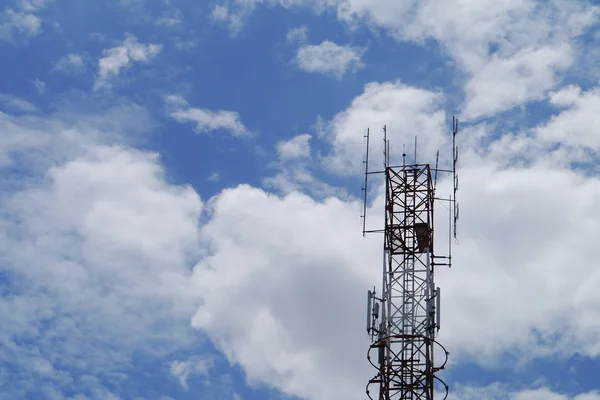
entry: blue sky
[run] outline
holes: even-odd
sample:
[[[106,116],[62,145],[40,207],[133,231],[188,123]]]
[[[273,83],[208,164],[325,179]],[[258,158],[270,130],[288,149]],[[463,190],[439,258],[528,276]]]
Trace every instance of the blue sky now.
[[[597,164],[600,149],[598,20],[600,8],[590,1],[450,0],[112,0],[94,3],[71,0],[5,0],[0,5],[0,148],[0,290],[0,399],[246,399],[363,399],[366,382],[374,373],[366,359],[369,340],[364,330],[365,290],[380,284],[381,237],[361,238],[361,192],[365,129],[372,129],[372,166],[381,165],[381,127],[387,125],[394,160],[419,137],[419,160],[434,163],[437,148],[447,166],[452,115],[460,117],[460,222],[453,269],[437,271],[436,283],[443,289],[441,342],[451,351],[450,362],[442,375],[451,388],[451,399],[600,400],[600,314],[595,247],[600,231],[600,186]],[[379,228],[383,187],[373,179],[369,199],[369,226]],[[439,191],[449,191],[449,179],[440,178]],[[440,211],[441,233],[447,217]]]

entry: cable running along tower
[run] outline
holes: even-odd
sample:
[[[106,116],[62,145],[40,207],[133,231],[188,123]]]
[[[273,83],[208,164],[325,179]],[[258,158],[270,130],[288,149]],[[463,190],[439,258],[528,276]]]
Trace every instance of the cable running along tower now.
[[[452,238],[456,239],[456,229],[459,213],[456,197],[458,182],[456,167],[458,160],[458,149],[456,145],[458,121],[453,118],[452,135],[452,155],[451,168],[439,169],[439,149],[437,153],[435,169],[428,164],[417,164],[416,139],[413,164],[406,164],[406,150],[403,155],[403,164],[398,166],[390,165],[387,132],[384,126],[384,170],[369,172],[369,130],[366,135],[367,147],[365,165],[363,220],[363,233],[384,233],[382,294],[377,294],[375,289],[368,292],[367,331],[372,339],[367,358],[377,371],[375,376],[367,383],[367,394],[371,400],[434,400],[434,387],[443,388],[444,400],[448,395],[448,386],[435,374],[445,367],[449,353],[435,340],[440,327],[440,314],[441,292],[434,282],[435,267],[445,266],[450,267],[452,260],[451,252]],[[369,175],[379,174],[384,176],[386,189],[385,204],[385,224],[383,230],[366,230],[367,193]],[[438,255],[434,246],[434,204],[439,202],[446,204],[448,209],[448,247],[446,255]],[[452,175],[452,192],[448,198],[435,197],[438,173],[447,173]],[[437,356],[441,352],[441,358],[434,358],[434,350]]]

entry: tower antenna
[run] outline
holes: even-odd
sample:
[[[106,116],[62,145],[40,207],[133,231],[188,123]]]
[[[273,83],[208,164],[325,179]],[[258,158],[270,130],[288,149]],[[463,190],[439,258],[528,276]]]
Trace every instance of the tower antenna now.
[[[387,139],[387,127],[388,126],[384,125],[383,130],[383,139],[384,145],[383,156],[383,160],[384,170],[389,164],[389,153],[388,155],[389,142]]]
[[[437,180],[439,165],[439,150],[438,148],[436,155],[436,159],[434,179],[433,189],[435,195],[435,191],[437,184]]]
[[[365,159],[363,162],[365,165],[365,176],[364,185],[362,189],[364,193],[363,212],[362,216],[361,216],[363,224],[363,238],[366,233],[366,210],[367,206],[368,184],[368,177],[369,173],[368,169],[369,155],[369,140],[370,134],[368,128],[365,136],[366,138],[366,154]]]
[[[452,135],[453,157],[453,166],[452,170],[453,176],[453,199],[452,204],[454,211],[453,232],[455,240],[457,237],[457,225],[459,217],[459,205],[457,201],[457,192],[459,187],[459,183],[457,171],[458,158],[459,156],[458,147],[456,144],[456,138],[458,131],[458,119],[453,116],[453,130]]]
[[[403,163],[400,167],[391,165],[387,127],[384,127],[384,170],[375,172],[365,169],[365,175],[376,174],[384,175],[386,191],[384,230],[366,231],[363,224],[363,234],[375,232],[383,233],[383,286],[381,294],[377,296],[374,289],[367,294],[367,329],[372,341],[368,353],[368,360],[378,373],[367,383],[367,394],[371,400],[434,400],[434,386],[441,383],[445,391],[445,399],[448,395],[448,387],[436,374],[446,366],[449,354],[437,340],[437,334],[440,328],[441,289],[435,286],[434,273],[437,268],[451,265],[451,247],[445,255],[437,255],[434,244],[434,203],[447,202],[450,206],[448,239],[451,246],[451,237],[456,235],[456,226],[458,215],[456,200],[458,181],[456,170],[458,159],[458,150],[456,146],[457,122],[453,117],[452,136],[452,168],[440,169],[439,164],[439,149],[436,155],[435,168],[431,168],[430,164],[417,164],[417,141],[415,137],[415,151],[414,164],[406,165],[406,147],[403,153]],[[451,196],[439,199],[435,194],[438,173],[449,173],[454,181]],[[434,354],[442,351],[441,362],[434,363]],[[378,396],[372,397],[370,389],[377,386]]]

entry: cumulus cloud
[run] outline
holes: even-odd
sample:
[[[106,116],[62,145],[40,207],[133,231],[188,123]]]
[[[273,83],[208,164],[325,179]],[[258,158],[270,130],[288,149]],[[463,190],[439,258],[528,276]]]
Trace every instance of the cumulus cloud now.
[[[113,142],[127,143],[119,127],[132,126],[125,121],[114,123],[117,116],[135,121],[138,128],[148,120],[142,109],[127,106],[122,114],[109,110],[93,118],[83,115],[73,123],[59,114],[48,117],[20,117],[0,114],[3,180],[0,201],[3,211],[0,222],[1,283],[0,314],[6,323],[0,334],[0,359],[12,367],[0,378],[11,385],[3,385],[3,393],[13,398],[59,398],[62,390],[82,398],[118,398],[112,391],[119,388],[129,370],[134,352],[164,356],[193,342],[187,321],[200,300],[189,279],[190,268],[197,260],[197,220],[202,209],[202,202],[191,188],[168,184],[156,154],[142,152]],[[45,383],[39,386],[40,373]],[[112,389],[106,390],[107,381]]]
[[[554,106],[563,110],[557,115],[553,117],[545,124],[536,130],[537,138],[542,140],[590,150],[597,155],[600,151],[600,117],[597,112],[600,106],[600,89],[596,87],[584,92],[577,86],[569,86],[550,94],[550,103]],[[595,158],[588,159],[590,162]]]
[[[258,189],[244,185],[223,192],[211,201],[211,220],[201,231],[210,254],[194,270],[194,276],[205,302],[193,318],[192,325],[206,332],[229,360],[242,366],[250,380],[267,382],[291,394],[316,400],[337,397],[352,399],[363,397],[364,380],[369,370],[364,359],[367,342],[362,311],[366,283],[375,280],[380,271],[366,267],[379,255],[379,242],[363,242],[359,227],[360,202],[347,203],[333,197],[319,202],[297,192],[280,198]]]
[[[482,399],[487,400],[503,400],[507,399],[512,400],[595,400],[600,399],[600,394],[594,391],[570,396],[555,392],[546,387],[531,389],[516,390],[500,383],[496,383],[483,387],[477,387],[457,385],[456,390],[448,396],[448,400],[478,400]]]
[[[331,143],[331,149],[322,162],[326,168],[343,175],[355,174],[364,168],[363,161],[366,148],[364,134],[369,127],[375,139],[382,137],[381,129],[387,124],[389,138],[392,144],[392,162],[401,162],[401,146],[405,144],[414,147],[415,136],[419,136],[419,152],[425,157],[432,157],[440,146],[444,148],[446,137],[443,132],[448,131],[446,118],[442,106],[442,94],[406,85],[400,82],[392,82],[378,83],[374,82],[366,85],[362,94],[354,99],[347,109],[335,115],[333,119],[325,124],[322,134],[324,139]],[[374,140],[371,150],[373,165],[382,165],[382,149],[380,140]]]
[[[218,4],[213,7],[211,14],[212,20],[216,22],[224,25],[228,27],[234,34],[240,31],[243,25],[243,19],[247,13],[247,9],[245,8],[233,12],[225,5],[220,5]]]
[[[6,7],[0,14],[0,40],[12,41],[17,37],[32,37],[38,35],[41,31],[41,19],[35,13],[44,8],[45,4],[45,0],[22,0],[15,3],[15,8]]]
[[[279,157],[282,160],[309,158],[310,156],[310,143],[311,135],[307,134],[301,134],[289,140],[285,141],[279,141],[276,147]]]
[[[12,41],[15,37],[15,34],[24,37],[32,37],[38,35],[41,31],[41,20],[33,12],[37,10],[38,7],[26,7],[34,3],[24,2],[20,10],[15,10],[11,8],[4,9],[0,14],[0,40]]]
[[[318,12],[326,8],[335,10],[338,19],[354,27],[364,23],[381,27],[392,33],[398,40],[422,43],[430,39],[438,41],[451,57],[458,68],[466,73],[463,119],[476,119],[486,117],[541,98],[560,82],[559,75],[573,65],[580,56],[576,39],[596,22],[600,8],[585,2],[571,2],[556,0],[546,2],[514,0],[501,1],[487,0],[366,1],[358,0],[274,0],[266,4],[287,7],[304,5],[313,8]],[[237,15],[236,25],[241,26],[243,20],[257,6],[265,2],[257,0],[229,0],[219,7],[226,7],[228,15]]]
[[[312,161],[310,142],[312,136],[308,134],[300,134],[288,140],[279,141],[275,147],[278,157],[278,162],[271,165],[277,171],[274,175],[263,178],[262,182],[264,187],[282,194],[288,194],[298,191],[309,194],[317,198],[322,198],[332,196],[336,196],[340,198],[348,198],[347,190],[341,187],[333,185],[323,180],[316,177],[317,169],[317,164]]]
[[[552,116],[546,121],[531,129],[523,128],[513,132],[506,133],[490,143],[491,127],[487,127],[483,129],[484,125],[470,129],[473,142],[479,145],[479,153],[506,166],[510,163],[521,166],[530,163],[530,159],[537,159],[549,168],[576,168],[585,172],[597,172],[597,159],[600,148],[598,138],[596,110],[598,106],[600,95],[597,86],[584,91],[578,86],[571,85],[549,94],[549,104],[559,112]],[[480,147],[486,143],[490,146],[485,148]]]
[[[212,18],[217,21],[224,21],[228,18],[229,14],[229,10],[226,6],[220,5],[215,5],[211,13]]]
[[[205,301],[193,318],[193,325],[207,333],[229,360],[242,366],[250,379],[266,382],[292,395],[318,400],[337,396],[360,399],[366,382],[376,371],[370,370],[364,356],[368,345],[364,332],[364,290],[380,282],[380,238],[360,239],[360,199],[326,198],[318,201],[294,190],[280,197],[246,185],[224,191],[210,201],[210,220],[202,229],[202,238],[210,253],[193,271]],[[465,129],[459,138],[462,151],[460,165],[461,187],[460,245],[454,249],[454,268],[437,272],[437,282],[443,289],[441,342],[451,351],[451,363],[470,362],[492,365],[509,353],[525,362],[536,357],[568,356],[577,353],[593,357],[600,355],[600,339],[595,315],[600,299],[596,290],[600,275],[595,270],[594,240],[600,233],[594,221],[600,219],[596,205],[600,200],[599,177],[548,162],[554,155],[524,146],[505,146],[503,137],[490,138],[489,126],[484,125]],[[332,141],[331,161],[341,163],[350,154],[360,162],[364,149],[362,132],[353,133],[359,121],[383,123],[394,115],[407,114],[423,126],[406,131],[411,140],[416,131],[424,141],[423,161],[434,162],[434,146],[447,142],[443,136],[444,118],[438,94],[396,83],[372,84],[329,124],[322,137]],[[596,398],[595,392],[570,397],[544,389],[520,390],[502,387],[497,390],[458,390],[454,398],[569,399]],[[573,87],[555,94],[552,101],[564,108],[554,120],[566,117],[587,95]],[[372,224],[380,224],[381,186],[377,186],[369,206]],[[450,190],[448,179],[439,180],[438,193]],[[392,143],[398,143],[405,135],[391,133]],[[528,139],[546,124],[527,131]],[[391,112],[410,105],[411,112]],[[514,164],[514,158],[526,159],[527,163]],[[437,219],[447,221],[447,214],[441,212]],[[479,142],[480,129],[488,140]]]
[[[463,118],[473,119],[492,115],[539,98],[559,82],[557,72],[563,72],[572,65],[576,58],[576,38],[595,22],[599,9],[583,2],[552,1],[548,2],[522,1],[511,0],[507,2],[461,0],[455,3],[434,0],[422,3],[416,10],[413,23],[399,33],[400,37],[411,39],[433,37],[446,47],[458,66],[470,75],[466,83],[466,100]],[[454,23],[461,19],[461,26],[470,26],[469,30],[462,30]],[[524,86],[529,92],[523,92]]]
[[[360,399],[366,380],[377,372],[369,369],[364,355],[368,346],[364,332],[364,290],[379,282],[380,238],[364,240],[360,238],[360,200],[329,199],[319,202],[299,193],[276,197],[255,188],[243,186],[225,191],[211,201],[211,220],[203,229],[203,236],[210,247],[210,255],[197,266],[194,272],[205,301],[193,320],[194,326],[207,332],[228,358],[244,367],[249,379],[267,382],[290,394],[317,400],[329,398],[335,393],[349,399]],[[441,340],[451,352],[454,362],[467,359],[483,364],[517,348],[524,358],[557,354],[565,355],[577,352],[593,356],[599,354],[600,344],[594,314],[600,300],[594,289],[598,276],[594,271],[593,239],[600,233],[594,223],[582,225],[582,221],[600,219],[594,205],[600,200],[600,184],[597,179],[587,179],[573,172],[538,168],[499,168],[482,159],[465,157],[462,169],[462,213],[460,245],[455,252],[455,269],[438,271],[438,282],[444,292]],[[381,205],[380,197],[368,213],[375,216]],[[574,298],[560,296],[567,290],[577,294]],[[560,243],[566,244],[572,252],[566,255]],[[438,190],[447,189],[448,182],[443,180]],[[561,187],[564,195],[557,196],[555,187]]]
[[[296,57],[296,63],[300,69],[307,72],[316,73],[330,74],[340,78],[349,71],[358,69],[364,65],[361,60],[363,52],[349,46],[341,46],[327,40],[318,45],[306,45],[299,48]]]
[[[187,101],[180,96],[170,95],[165,98],[169,112],[170,117],[181,123],[195,123],[195,131],[201,133],[221,129],[229,131],[235,136],[244,136],[250,133],[240,120],[240,116],[237,112],[220,110],[216,111],[191,107]]]
[[[484,116],[491,116],[498,112],[526,103],[531,100],[540,100],[544,98],[548,89],[553,88],[558,81],[558,72],[563,72],[575,61],[572,47],[567,44],[552,46],[535,49],[525,49],[509,57],[499,57],[495,54],[491,56],[486,65],[482,67],[466,85],[466,102],[461,117],[467,120]]]
[[[162,46],[157,44],[143,44],[139,43],[136,37],[128,33],[125,39],[120,45],[103,51],[103,57],[98,60],[98,74],[94,86],[94,90],[109,86],[110,79],[118,74],[123,70],[129,68],[135,62],[147,62],[156,56],[162,50]]]
[[[133,351],[166,353],[189,342],[188,322],[208,335],[229,360],[242,366],[250,380],[266,382],[288,393],[316,400],[335,397],[363,399],[364,384],[374,373],[364,358],[368,343],[364,330],[365,290],[380,282],[381,239],[360,237],[361,200],[347,196],[306,194],[316,179],[303,165],[311,160],[309,138],[302,135],[277,145],[279,162],[293,164],[296,176],[279,174],[283,196],[245,185],[225,190],[207,202],[207,222],[199,229],[198,218],[205,206],[192,189],[168,183],[157,155],[115,144],[111,113],[73,124],[57,118],[44,119],[0,114],[0,164],[8,175],[15,165],[26,165],[32,171],[3,180],[0,223],[1,291],[12,291],[0,300],[0,314],[5,322],[0,358],[11,363],[8,379],[21,386],[11,397],[26,398],[28,389],[42,397],[55,396],[54,389],[33,387],[31,376],[43,376],[58,386],[99,398],[118,398],[99,382],[93,391],[72,377],[92,375],[114,383],[114,376],[125,372]],[[438,282],[444,291],[441,340],[450,349],[454,361],[494,362],[508,353],[525,358],[578,353],[593,357],[600,355],[598,274],[594,250],[599,232],[600,179],[590,171],[570,170],[568,162],[580,159],[574,149],[597,151],[598,88],[584,90],[572,85],[549,94],[557,115],[539,126],[500,137],[485,123],[461,131],[461,237],[455,253],[455,269],[438,271]],[[456,12],[441,2],[349,2],[330,2],[347,21],[370,20],[388,28],[405,41],[436,37],[468,74],[465,117],[477,119],[545,95],[575,58],[571,41],[588,23],[589,9],[554,0],[533,11],[529,2],[456,2]],[[324,124],[320,138],[329,142],[332,149],[319,161],[340,175],[356,175],[362,167],[365,128],[376,133],[386,123],[396,161],[403,143],[410,144],[419,135],[420,158],[432,162],[437,147],[447,146],[448,125],[441,94],[396,82],[370,83],[351,105]],[[178,96],[166,98],[172,118],[194,125],[198,132],[224,128],[237,135],[246,131],[237,113],[194,108]],[[457,387],[454,399],[591,400],[600,397],[594,392],[569,397],[546,388],[519,390],[500,385],[486,388]],[[167,365],[184,386],[193,372],[204,372],[200,359],[181,359]],[[134,61],[144,60],[125,51],[106,64],[109,78]],[[568,20],[569,30],[549,26],[536,33],[547,6],[558,25]],[[381,187],[376,187],[369,215],[381,214]],[[462,26],[450,24],[443,14],[464,16]],[[372,145],[373,165],[381,165],[381,148]],[[497,91],[499,77],[520,83]],[[5,96],[4,102],[25,111],[28,105]],[[120,116],[143,117],[136,108],[129,108]],[[432,23],[423,21],[423,7],[431,7]],[[227,21],[233,11],[227,8],[215,17]],[[448,190],[449,181],[440,180],[439,191]],[[401,27],[399,22],[411,18],[418,22]],[[564,156],[568,163],[555,163],[556,154]],[[189,273],[201,253],[206,255]]]
[[[577,59],[575,39],[595,22],[599,10],[585,2],[575,2],[553,1],[540,3],[533,0],[523,1],[512,0],[501,2],[490,0],[481,1],[459,0],[451,2],[440,0],[393,2],[362,2],[350,0],[336,3],[339,18],[352,24],[369,21],[389,30],[400,40],[421,41],[431,38],[437,40],[449,53],[458,67],[468,74],[463,118],[473,119],[493,115],[497,113],[539,98],[559,82],[556,72],[564,72]],[[469,29],[461,28],[468,25]]]

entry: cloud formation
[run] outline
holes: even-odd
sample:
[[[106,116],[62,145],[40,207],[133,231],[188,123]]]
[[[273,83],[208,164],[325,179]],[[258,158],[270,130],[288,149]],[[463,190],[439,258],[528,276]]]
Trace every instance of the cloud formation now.
[[[311,135],[307,134],[302,134],[286,141],[281,141],[276,145],[278,156],[282,161],[286,160],[295,159],[310,158],[310,143]]]
[[[406,144],[409,149],[414,148],[415,136],[419,135],[419,153],[432,156],[438,148],[446,146],[447,136],[443,134],[449,130],[442,106],[443,100],[442,94],[406,85],[400,82],[387,82],[381,83],[373,82],[366,85],[362,94],[353,99],[349,107],[335,115],[332,120],[324,123],[322,135],[331,145],[330,151],[323,160],[324,167],[341,175],[353,175],[364,169],[363,161],[366,149],[364,135],[369,127],[375,137],[381,137],[383,125],[387,125],[389,138],[392,144],[392,162],[401,163],[402,146]],[[373,165],[382,165],[383,150],[379,140],[374,140],[370,155]],[[414,151],[409,151],[409,161],[412,161]]]
[[[209,202],[211,219],[201,230],[210,254],[193,271],[205,299],[193,320],[193,326],[207,333],[229,360],[242,366],[251,380],[256,379],[276,386],[287,394],[318,400],[340,395],[350,399],[361,399],[365,383],[376,371],[370,371],[364,357],[368,345],[363,330],[364,290],[380,282],[379,239],[360,239],[360,200],[331,197],[318,201],[295,190],[281,197],[245,185],[224,191]],[[593,289],[600,282],[594,266],[594,240],[600,233],[594,221],[600,219],[596,205],[600,200],[600,180],[562,164],[552,164],[553,154],[523,146],[506,146],[506,137],[493,137],[487,125],[464,128],[459,139],[462,152],[460,164],[461,192],[460,246],[455,250],[453,270],[438,270],[438,283],[443,289],[442,328],[439,339],[450,351],[454,362],[472,362],[492,366],[512,354],[525,363],[533,358],[582,354],[593,358],[600,354],[600,340],[594,310],[600,306],[600,298]],[[348,109],[338,113],[322,137],[331,140],[334,151],[329,156],[333,164],[360,157],[364,148],[362,135],[353,133],[360,124],[385,122],[387,108],[412,107],[409,116],[430,129],[407,129],[407,134],[423,132],[422,161],[434,162],[435,146],[443,142],[444,117],[437,94],[397,83],[370,84]],[[544,389],[525,391],[503,389],[499,398],[527,399],[570,398]],[[552,96],[556,104],[578,106],[586,96],[572,88]],[[369,206],[370,224],[380,224],[381,186],[375,186]],[[438,192],[450,191],[448,179],[440,178]],[[390,135],[393,148],[404,136],[401,132]],[[442,210],[437,214],[442,228],[448,217]],[[530,129],[525,137],[530,137],[545,124]],[[569,117],[570,108],[553,118]],[[577,398],[595,398],[592,392]],[[515,158],[526,161],[515,165]]]
[[[120,104],[121,112],[110,109],[92,119],[81,114],[74,124],[59,114],[48,117],[0,115],[2,131],[1,167],[5,176],[0,197],[3,212],[0,218],[1,281],[0,314],[6,323],[0,334],[3,345],[0,359],[12,366],[0,379],[11,384],[4,387],[3,393],[13,398],[62,398],[61,392],[92,398],[120,398],[112,391],[122,388],[123,380],[130,372],[133,354],[137,352],[167,357],[171,352],[193,343],[188,322],[199,298],[189,279],[190,268],[197,260],[197,222],[203,204],[192,189],[167,184],[156,154],[138,151],[124,145],[131,130],[119,131],[118,127],[129,127],[127,121],[116,122],[117,117],[133,120],[139,128],[147,119],[144,110]]]
[[[446,164],[449,126],[443,93],[395,81],[368,83],[350,105],[319,125],[319,132],[270,142],[276,173],[262,180],[262,188],[245,185],[228,188],[203,202],[192,188],[171,183],[158,154],[132,148],[133,137],[151,128],[147,112],[133,104],[119,104],[94,114],[46,115],[25,98],[0,94],[0,166],[5,177],[0,184],[0,315],[6,323],[0,333],[0,359],[11,365],[0,376],[0,383],[12,382],[7,397],[64,398],[59,389],[78,399],[116,399],[130,394],[120,391],[136,354],[152,355],[163,361],[164,374],[191,388],[193,375],[211,372],[207,358],[178,353],[200,337],[209,336],[231,363],[240,365],[251,383],[262,382],[290,394],[314,400],[336,397],[362,400],[366,381],[374,374],[364,357],[369,342],[364,332],[365,290],[380,283],[381,239],[360,237],[361,199],[322,180],[327,171],[349,180],[361,177],[365,129],[372,129],[371,165],[381,166],[381,127],[387,124],[393,162],[400,162],[404,143],[411,162],[415,135],[419,138],[418,160],[432,162],[440,146]],[[474,123],[461,130],[460,194],[462,215],[454,269],[437,274],[444,293],[441,340],[451,350],[451,363],[474,362],[492,367],[510,357],[525,362],[537,357],[581,355],[593,358],[600,355],[600,326],[598,320],[600,274],[595,270],[600,194],[598,171],[600,90],[596,87],[560,86],[561,80],[579,58],[577,40],[597,14],[588,4],[555,0],[543,3],[527,1],[385,1],[231,0],[212,8],[212,20],[240,27],[247,12],[259,4],[331,8],[352,27],[365,23],[385,29],[401,41],[437,40],[464,76],[463,117],[475,122],[538,99],[553,108],[554,115],[535,126],[520,126],[503,133],[494,124]],[[306,28],[288,34],[307,70],[341,77],[362,61],[349,49],[326,40],[318,46],[306,44]],[[194,107],[180,96],[164,97],[170,119],[191,125],[197,132],[223,130],[240,137],[249,133],[238,112]],[[105,50],[98,63],[97,88],[105,87],[134,63],[148,62],[162,51],[159,44],[143,44],[130,34],[118,46]],[[518,388],[499,384],[481,388],[456,385],[452,399],[589,400],[600,398],[596,392],[569,395],[542,387]],[[44,2],[22,0],[18,8],[3,10],[12,37],[37,35],[42,25],[35,13]],[[379,228],[383,189],[374,181],[369,198],[369,223]],[[56,62],[56,71],[77,73],[85,69],[85,58],[73,52]],[[219,174],[202,171],[200,177],[218,182]],[[440,177],[439,192],[449,191],[449,181]],[[445,220],[447,211],[440,207],[436,215]],[[155,22],[174,26],[177,21],[167,19]]]
[[[455,391],[449,395],[448,400],[479,400],[483,399],[488,400],[582,400],[596,400],[600,399],[600,393],[593,391],[572,396],[557,393],[546,387],[531,389],[515,390],[501,384],[496,383],[483,387],[474,387],[458,385]]]
[[[131,67],[133,62],[147,62],[156,56],[162,49],[162,45],[154,44],[141,44],[134,35],[127,34],[123,42],[117,46],[103,51],[103,55],[98,62],[98,72],[94,86],[94,90],[110,86],[110,79],[118,74],[123,70]]]
[[[296,57],[296,62],[299,68],[305,72],[330,74],[340,79],[345,74],[350,71],[355,70],[363,66],[361,59],[362,52],[349,46],[341,46],[327,40],[318,45],[305,45],[299,48]]]
[[[170,367],[171,374],[177,378],[184,389],[188,390],[187,380],[190,376],[199,375],[206,376],[213,364],[213,360],[210,358],[203,358],[195,356],[185,361],[180,361],[178,360],[171,362]]]
[[[82,55],[70,53],[61,58],[55,63],[53,71],[57,71],[62,72],[68,74],[77,74],[81,73],[85,71],[86,63],[84,58]]]
[[[8,109],[10,111],[29,112],[33,112],[37,110],[36,106],[28,101],[13,95],[4,94],[0,93],[0,107],[4,109]]]
[[[501,2],[493,0],[459,0],[451,2],[443,0],[405,0],[401,1],[357,0],[274,0],[266,4],[284,7],[307,6],[318,12],[327,9],[333,10],[339,20],[354,28],[362,24],[379,27],[390,33],[400,41],[422,43],[430,39],[436,40],[449,54],[457,68],[466,73],[464,88],[466,96],[461,119],[475,120],[492,116],[496,114],[541,98],[559,83],[559,75],[567,71],[581,55],[577,45],[577,39],[594,24],[600,12],[600,8],[591,4],[587,1],[571,2],[556,0],[541,2],[534,0],[510,0]],[[244,21],[257,6],[265,4],[262,0],[225,0],[218,6],[228,17],[235,16],[235,25],[240,28]],[[334,47],[328,44],[329,51]],[[470,29],[460,29],[466,26]]]
[[[307,37],[308,29],[306,26],[300,26],[302,27],[293,28],[289,30],[286,36],[286,40],[288,44],[300,43],[301,44],[305,43],[307,41]]]
[[[365,284],[380,275],[376,269],[364,268],[378,258],[379,242],[364,242],[358,228],[359,202],[346,203],[333,197],[320,202],[298,192],[280,198],[256,188],[243,185],[222,192],[211,201],[211,220],[202,229],[202,238],[210,253],[194,270],[194,278],[205,301],[192,320],[193,326],[209,334],[212,340],[231,362],[238,363],[243,367],[250,381],[260,380],[275,386],[290,394],[317,400],[338,396],[350,399],[362,398],[363,381],[369,368],[364,361],[367,338],[363,331],[364,319],[362,313]]]
[[[0,13],[0,40],[12,42],[18,37],[27,38],[36,36],[41,32],[42,28],[41,20],[35,13],[46,6],[44,0],[23,0],[16,3],[16,8],[6,7]]]
[[[216,111],[191,107],[187,101],[180,96],[172,95],[168,95],[165,99],[169,112],[169,116],[179,122],[184,123],[195,123],[194,131],[201,133],[221,129],[229,131],[233,136],[244,136],[250,133],[240,120],[240,116],[237,112],[220,110]]]

